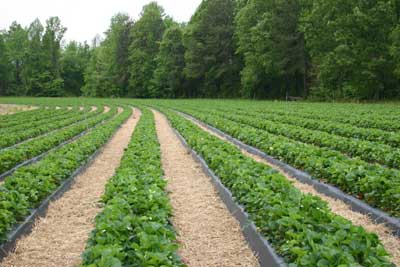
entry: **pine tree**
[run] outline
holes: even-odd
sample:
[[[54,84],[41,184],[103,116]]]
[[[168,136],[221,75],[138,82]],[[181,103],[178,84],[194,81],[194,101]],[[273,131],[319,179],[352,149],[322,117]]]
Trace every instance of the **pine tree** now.
[[[238,95],[240,63],[238,59],[235,55],[234,30],[234,22],[235,2],[231,0],[204,0],[193,16],[187,27],[184,36],[184,44],[186,49],[185,58],[186,65],[184,70],[185,76],[190,82],[191,91],[189,96],[214,97],[219,97],[228,96],[232,97]]]

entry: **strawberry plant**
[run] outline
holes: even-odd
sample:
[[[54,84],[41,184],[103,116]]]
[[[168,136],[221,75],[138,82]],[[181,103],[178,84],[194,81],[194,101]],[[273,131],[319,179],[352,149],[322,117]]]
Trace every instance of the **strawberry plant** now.
[[[119,168],[106,186],[106,190],[102,198],[104,209],[96,218],[95,228],[91,234],[85,251],[83,255],[83,265],[88,267],[103,266],[183,266],[176,252],[178,247],[174,231],[169,221],[171,210],[167,193],[165,191],[166,182],[163,177],[159,144],[157,139],[153,116],[149,110],[145,108],[133,135],[130,143],[125,152]]]
[[[4,183],[0,185],[0,240],[5,242],[8,233],[15,225],[23,221],[25,217],[29,214],[30,210],[39,206],[41,202],[60,186],[60,184],[72,174],[76,169],[85,164],[91,155],[104,144],[105,144],[119,126],[129,117],[132,112],[130,108],[125,108],[124,111],[113,118],[106,123],[96,128],[88,134],[64,146],[49,153],[41,160],[33,164],[19,169],[12,175],[6,179]]]
[[[327,180],[331,184],[335,185],[345,192],[360,198],[371,206],[377,207],[391,214],[396,217],[400,217],[400,171],[395,169],[389,169],[377,164],[370,164],[358,159],[351,159],[339,152],[293,140],[283,136],[271,134],[266,131],[245,124],[222,118],[217,115],[200,112],[191,111],[190,113],[201,120],[225,132],[247,144],[253,146],[278,159],[307,172],[315,178]]]
[[[27,128],[23,131],[13,132],[13,131],[3,134],[2,135],[2,139],[0,139],[0,148],[4,148],[18,143],[27,139],[32,138],[59,128],[67,126],[72,124],[86,119],[86,118],[94,116],[100,113],[101,111],[89,113],[88,114],[82,113],[78,113],[73,116],[69,116],[63,119],[54,121],[50,123],[46,123],[36,127]]]
[[[182,135],[193,149],[204,158],[208,165],[232,193],[236,201],[242,205],[255,223],[258,229],[290,266],[392,266],[385,251],[376,235],[367,232],[361,227],[355,226],[349,221],[331,212],[326,203],[319,198],[308,194],[303,194],[297,189],[283,176],[268,166],[257,162],[250,158],[243,155],[238,148],[207,133],[192,123],[173,112],[164,110],[173,125]]]
[[[75,123],[69,126],[40,137],[33,139],[11,148],[0,150],[0,173],[3,173],[11,169],[20,163],[41,154],[66,141],[86,130],[110,118],[116,114],[117,109],[113,108],[110,112],[102,114],[98,114],[80,122]]]

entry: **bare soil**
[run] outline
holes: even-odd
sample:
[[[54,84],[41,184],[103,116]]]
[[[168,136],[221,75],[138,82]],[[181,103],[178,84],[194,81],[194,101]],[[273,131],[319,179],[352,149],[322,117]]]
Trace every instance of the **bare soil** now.
[[[340,200],[329,197],[316,191],[314,187],[310,185],[302,183],[277,166],[273,165],[261,157],[250,153],[242,149],[230,141],[208,129],[195,121],[187,118],[199,127],[210,134],[215,136],[238,147],[244,155],[250,157],[256,161],[269,166],[277,170],[289,180],[290,180],[295,187],[304,193],[320,197],[320,198],[328,203],[328,205],[332,212],[345,218],[352,222],[354,225],[361,226],[369,232],[377,234],[384,247],[392,256],[392,261],[396,266],[400,266],[400,238],[393,236],[390,229],[383,224],[377,224],[368,216],[354,211],[347,204]]]
[[[104,187],[108,180],[114,173],[119,164],[125,149],[129,143],[131,136],[140,117],[140,111],[135,110],[134,114],[116,133],[104,147],[101,152],[84,172],[75,178],[75,182],[71,189],[64,194],[61,198],[50,204],[47,214],[44,218],[39,219],[36,223],[32,233],[18,241],[16,251],[8,256],[0,265],[4,267],[44,267],[77,266],[81,261],[80,257],[85,247],[89,233],[94,227],[94,219],[101,209],[99,202],[100,198],[104,191]]]
[[[217,193],[209,178],[202,170],[200,166],[190,155],[174,133],[166,118],[158,112],[154,111],[155,116],[157,132],[161,148],[163,169],[168,183],[167,187],[174,211],[173,224],[178,233],[178,240],[181,245],[179,253],[185,263],[191,267],[222,266],[226,267],[233,266],[258,266],[258,261],[245,241],[238,222],[231,215]]]
[[[36,109],[37,107],[25,105],[6,104],[5,104],[0,104],[0,115],[13,114],[17,112],[31,110]]]

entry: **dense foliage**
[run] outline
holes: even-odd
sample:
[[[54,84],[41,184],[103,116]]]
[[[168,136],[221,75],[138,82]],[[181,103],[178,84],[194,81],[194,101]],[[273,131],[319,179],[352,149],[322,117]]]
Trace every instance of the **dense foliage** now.
[[[87,44],[79,44],[75,42],[71,42],[62,49],[62,43],[63,37],[67,29],[63,27],[58,17],[50,17],[46,22],[45,26],[37,19],[25,28],[14,21],[7,31],[0,31],[0,77],[2,77],[0,84],[0,95],[17,95],[50,96],[81,95],[80,91],[83,84],[83,72],[86,68],[86,63],[89,58],[90,50]]]
[[[184,42],[186,50],[185,57],[186,66],[184,70],[185,77],[190,81],[191,96],[211,97],[236,96],[239,86],[238,79],[239,69],[237,65],[237,57],[235,57],[235,49],[233,40],[234,28],[233,22],[234,18],[234,1],[230,0],[203,1],[187,26],[184,36]]]
[[[164,9],[154,1],[143,7],[139,20],[133,21],[127,14],[119,13],[114,16],[102,42],[95,38],[92,47],[74,42],[61,48],[61,40],[66,30],[57,17],[49,18],[45,27],[36,19],[27,29],[14,22],[7,31],[0,32],[0,95],[28,95],[39,96],[80,95],[104,97],[139,97],[143,98],[214,97],[281,98],[292,96],[326,99],[391,99],[400,97],[400,47],[399,4],[394,0],[349,1],[339,0],[203,0],[187,24],[179,25],[164,13]]]
[[[304,37],[299,28],[299,20],[301,9],[300,4],[298,0],[281,0],[275,1],[255,0],[251,0],[239,10],[236,19],[236,32],[238,40],[237,52],[244,57],[244,65],[241,73],[242,83],[242,94],[249,97],[279,97],[287,95],[301,95],[306,93],[306,74],[307,68],[306,64],[307,57],[305,48]]]
[[[95,96],[100,97],[125,95],[128,84],[128,56],[129,36],[132,24],[131,18],[124,14],[117,14],[112,18],[110,27],[105,33],[106,38],[102,43],[100,47],[94,42],[92,49],[91,57],[87,67],[84,72],[84,81],[85,85],[82,89],[82,93],[87,96]]]
[[[156,58],[156,62],[157,66],[153,74],[152,83],[150,90],[153,97],[173,98],[185,96],[188,93],[185,79],[183,72],[185,65],[185,61],[184,57],[185,49],[183,43],[183,27],[176,25],[167,29],[164,34],[162,41],[160,45],[160,50]]]

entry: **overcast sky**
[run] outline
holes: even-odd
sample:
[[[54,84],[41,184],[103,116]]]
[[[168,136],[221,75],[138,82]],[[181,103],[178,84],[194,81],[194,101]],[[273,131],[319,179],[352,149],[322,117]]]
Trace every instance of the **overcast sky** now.
[[[108,27],[112,16],[119,12],[125,12],[135,19],[137,19],[142,9],[142,6],[150,2],[145,0],[2,0],[0,10],[0,29],[7,29],[13,21],[16,21],[24,26],[28,26],[35,18],[39,18],[43,25],[48,17],[53,16],[59,16],[63,25],[68,28],[65,37],[66,40],[89,41],[97,34],[102,34]],[[188,21],[202,0],[158,0],[157,2],[164,7],[166,14],[170,15],[176,20],[180,22]]]

